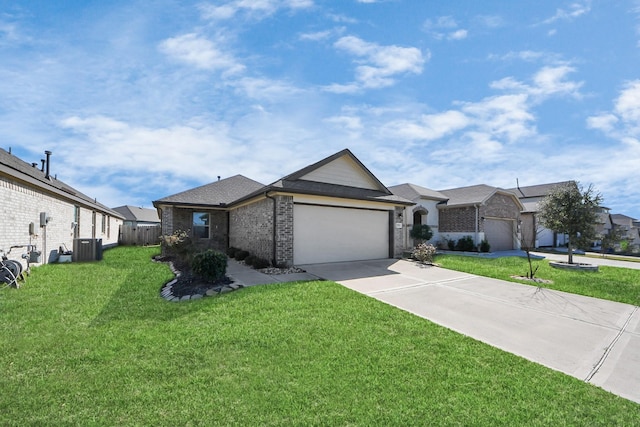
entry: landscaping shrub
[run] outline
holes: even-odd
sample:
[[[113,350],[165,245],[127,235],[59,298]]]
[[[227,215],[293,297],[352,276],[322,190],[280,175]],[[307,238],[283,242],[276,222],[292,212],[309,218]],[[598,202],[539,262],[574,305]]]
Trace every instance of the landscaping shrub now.
[[[455,245],[455,249],[459,251],[474,251],[475,249],[475,245],[472,237],[470,236],[465,236],[460,239],[459,239]]]
[[[424,263],[432,263],[434,257],[436,253],[436,247],[430,244],[421,243],[414,249],[413,253],[413,257],[417,260]]]
[[[481,242],[480,247],[480,251],[485,253],[490,251],[490,245],[488,241],[489,240],[483,239]]]
[[[270,261],[267,260],[263,258],[255,256],[251,264],[255,269],[261,269],[269,267],[271,265]]]
[[[252,254],[249,254],[244,260],[245,264],[249,266],[253,266],[253,263],[256,258],[256,256]]]
[[[221,252],[209,249],[209,250],[195,254],[193,258],[192,265],[193,273],[205,279],[213,281],[221,279],[225,277],[227,265],[227,256]]]
[[[189,230],[184,231],[182,230],[177,230],[172,233],[173,234],[160,236],[160,242],[163,255],[171,257],[175,257],[178,263],[184,265],[190,265],[192,257],[195,251],[194,245],[189,235]]]
[[[234,258],[236,254],[240,249],[233,247],[229,247],[226,251],[227,256],[230,258]]]
[[[456,244],[455,240],[451,239],[446,239],[448,249],[452,251],[455,250]]]
[[[422,241],[428,241],[433,237],[433,233],[431,229],[428,225],[415,224],[410,231],[410,237],[417,240]]]
[[[235,259],[239,261],[242,261],[246,259],[250,254],[248,251],[242,250],[240,250],[235,253]]]

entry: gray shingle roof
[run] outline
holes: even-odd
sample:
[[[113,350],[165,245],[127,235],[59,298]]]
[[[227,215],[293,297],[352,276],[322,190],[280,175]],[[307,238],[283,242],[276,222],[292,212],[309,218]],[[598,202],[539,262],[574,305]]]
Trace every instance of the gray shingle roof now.
[[[407,183],[389,187],[389,190],[395,194],[403,198],[410,200],[414,200],[418,198],[424,198],[434,200],[442,201],[447,200],[447,196],[446,196],[440,192],[424,187],[415,184]]]
[[[299,194],[319,195],[332,197],[376,201],[390,203],[412,205],[412,202],[394,194],[388,189],[348,150],[343,150],[335,154],[302,169],[266,186],[241,175],[235,176],[160,199],[153,202],[154,206],[161,204],[214,206],[227,207],[253,198],[271,191],[276,191]],[[369,175],[379,188],[378,190],[305,180],[300,178],[336,159],[345,155],[350,157]]]
[[[242,175],[237,175],[227,178],[166,197],[153,202],[154,206],[158,204],[174,204],[216,206],[226,206],[248,195],[265,188],[264,184],[255,181]]]
[[[28,183],[44,190],[52,192],[59,196],[82,204],[102,212],[104,212],[116,217],[123,218],[121,214],[117,212],[59,180],[52,174],[48,179],[45,173],[38,167],[31,164],[27,163],[5,150],[0,149],[0,172],[17,179]]]
[[[515,194],[518,198],[522,198],[543,197],[549,194],[556,186],[560,186],[572,184],[575,184],[575,181],[565,181],[561,182],[542,184],[529,186],[525,186],[507,189],[509,191]]]
[[[438,191],[449,199],[446,204],[447,207],[469,205],[482,204],[500,189],[483,184],[476,185],[445,190]]]
[[[124,216],[125,220],[130,221],[134,221],[150,223],[160,223],[160,221],[157,210],[126,205],[118,207],[112,209]]]

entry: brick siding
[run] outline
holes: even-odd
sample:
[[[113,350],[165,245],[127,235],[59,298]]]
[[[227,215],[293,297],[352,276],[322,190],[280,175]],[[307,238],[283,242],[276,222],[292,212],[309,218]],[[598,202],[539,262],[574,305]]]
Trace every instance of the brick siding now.
[[[79,238],[95,238],[102,239],[103,246],[116,245],[118,241],[119,227],[122,223],[121,219],[98,212],[95,215],[95,225],[93,221],[93,211],[84,207],[80,207],[80,216],[77,226],[75,223],[75,203],[58,197],[36,187],[32,187],[7,177],[1,176],[0,181],[0,193],[2,221],[0,221],[0,249],[8,251],[11,246],[18,245],[36,245],[38,251],[42,251],[42,263],[56,260],[59,246],[65,245],[71,251],[73,247],[74,232],[77,228]],[[40,228],[40,212],[46,212],[52,218],[45,227]],[[22,249],[15,249],[8,257],[21,261]],[[35,235],[29,236],[29,223],[34,223]],[[102,215],[106,215],[104,233],[102,229]]]
[[[269,199],[265,199],[260,201],[231,210],[229,218],[229,245],[238,248],[245,250],[259,257],[269,260],[273,260],[273,200]]]

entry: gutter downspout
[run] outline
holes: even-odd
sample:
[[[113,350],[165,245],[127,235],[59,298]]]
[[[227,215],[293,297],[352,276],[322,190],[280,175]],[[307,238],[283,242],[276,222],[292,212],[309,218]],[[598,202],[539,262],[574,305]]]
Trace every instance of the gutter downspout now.
[[[476,204],[474,205],[475,209],[475,242],[477,248],[479,244],[478,240],[479,238],[479,206],[480,205]]]
[[[275,197],[268,195],[269,191],[265,191],[264,196],[269,199],[273,200],[273,210],[272,241],[273,246],[272,249],[272,265],[275,266],[277,265],[277,261],[276,252],[277,248],[276,239],[276,232],[277,210],[277,205]]]

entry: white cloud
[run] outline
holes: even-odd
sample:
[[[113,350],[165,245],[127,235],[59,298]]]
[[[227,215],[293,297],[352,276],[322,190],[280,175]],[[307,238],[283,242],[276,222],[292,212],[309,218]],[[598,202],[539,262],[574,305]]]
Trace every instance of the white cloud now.
[[[519,93],[524,93],[532,96],[539,100],[543,100],[551,96],[558,95],[566,95],[577,98],[582,96],[580,92],[583,82],[579,82],[568,80],[567,76],[576,71],[574,67],[564,64],[553,66],[545,66],[535,73],[532,79],[532,84],[528,84],[517,80],[512,77],[507,77],[497,81],[492,82],[490,86],[495,89],[499,89]]]
[[[558,8],[553,16],[544,20],[542,23],[545,24],[549,24],[553,23],[557,21],[571,21],[577,18],[590,12],[591,8],[591,1],[587,0],[580,2],[577,1],[570,4],[567,9]]]
[[[339,27],[331,29],[322,31],[301,34],[299,38],[302,40],[317,41],[326,40],[342,34],[346,31],[346,27]]]
[[[464,29],[460,29],[448,34],[448,38],[451,40],[461,40],[467,37],[468,33],[468,31]]]
[[[388,123],[384,126],[384,132],[392,138],[398,138],[413,141],[417,140],[428,141],[436,140],[453,133],[466,127],[470,124],[470,119],[464,113],[454,110],[450,110],[442,113],[429,114],[421,116],[418,120],[395,120]]]
[[[314,6],[313,0],[233,0],[220,5],[216,5],[207,3],[201,4],[199,8],[204,19],[215,20],[228,20],[241,13],[245,13],[251,17],[261,19],[271,15],[282,9],[297,10],[310,8]]]
[[[452,16],[440,16],[435,20],[427,19],[423,25],[423,29],[433,37],[439,40],[445,39],[448,40],[460,40],[465,39],[468,35],[468,30],[459,28],[457,21]]]
[[[587,127],[600,130],[610,137],[621,141],[625,143],[636,138],[640,137],[640,80],[635,80],[626,83],[620,92],[619,96],[614,100],[612,111],[589,117],[587,120]]]
[[[338,49],[349,53],[359,58],[353,61],[357,63],[355,71],[356,82],[348,85],[330,85],[325,90],[341,93],[348,93],[361,88],[380,88],[390,86],[395,83],[395,76],[403,74],[420,74],[429,55],[425,58],[421,50],[415,47],[383,46],[365,41],[355,36],[344,36],[333,44]]]
[[[194,33],[189,33],[183,35],[167,39],[163,41],[159,44],[159,50],[165,54],[177,60],[201,69],[212,70],[222,70],[228,73],[239,73],[246,68],[231,55],[222,51],[211,41]]]

